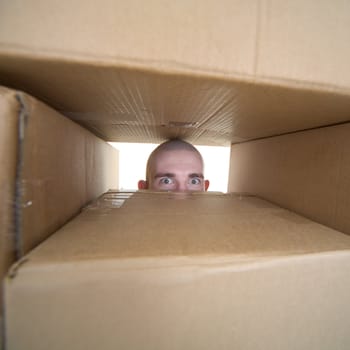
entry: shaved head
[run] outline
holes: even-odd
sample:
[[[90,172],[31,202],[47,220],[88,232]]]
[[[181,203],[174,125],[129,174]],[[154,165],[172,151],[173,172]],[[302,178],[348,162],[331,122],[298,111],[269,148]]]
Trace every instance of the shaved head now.
[[[139,189],[148,189],[158,191],[172,191],[176,192],[199,191],[206,191],[209,185],[209,181],[204,179],[203,171],[204,167],[203,159],[199,151],[191,144],[185,141],[178,139],[172,139],[159,145],[150,155],[147,163],[146,176],[146,181],[140,180],[138,185]]]
[[[154,175],[155,165],[159,157],[163,152],[176,151],[184,151],[193,152],[197,156],[201,163],[204,168],[204,163],[201,155],[199,151],[191,144],[183,140],[179,139],[171,139],[161,144],[153,151],[149,157],[147,164],[146,175],[146,181],[150,181]]]

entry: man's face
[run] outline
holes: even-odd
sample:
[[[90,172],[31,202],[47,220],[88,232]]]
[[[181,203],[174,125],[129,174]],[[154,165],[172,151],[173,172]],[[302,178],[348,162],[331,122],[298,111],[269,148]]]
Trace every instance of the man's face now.
[[[181,192],[192,191],[204,191],[206,188],[205,182],[203,176],[203,164],[199,155],[192,151],[186,150],[172,150],[168,151],[163,151],[158,154],[154,160],[150,172],[149,189],[154,190],[160,190]]]

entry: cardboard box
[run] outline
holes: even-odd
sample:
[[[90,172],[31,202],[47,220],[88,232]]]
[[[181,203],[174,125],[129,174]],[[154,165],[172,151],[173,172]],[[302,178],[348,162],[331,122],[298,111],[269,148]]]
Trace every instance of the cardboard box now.
[[[230,191],[249,191],[342,231],[349,232],[348,126],[325,131],[311,129],[349,122],[350,99],[349,38],[350,3],[341,0],[316,2],[304,0],[268,1],[220,0],[166,2],[154,0],[143,5],[140,1],[80,0],[54,2],[17,0],[0,2],[0,83],[32,95],[54,108],[59,114],[28,97],[17,93],[0,105],[0,112],[8,116],[23,116],[23,106],[36,106],[41,112],[27,128],[31,141],[24,146],[25,159],[35,159],[25,170],[25,189],[20,204],[25,252],[56,230],[88,201],[112,186],[106,178],[105,144],[61,116],[70,118],[106,141],[160,142],[170,137],[180,137],[199,145],[232,145]],[[159,196],[143,197],[139,194],[117,209],[102,207],[88,211],[61,230],[14,268],[7,282],[7,319],[9,348],[109,348],[148,347],[153,348],[346,349],[350,346],[346,327],[349,322],[348,295],[349,239],[338,232],[256,199],[203,195],[177,201]],[[6,233],[13,230],[11,199],[16,188],[18,141],[18,119],[0,118],[0,185],[5,188],[1,209],[0,242],[6,267],[11,260],[13,237]]]
[[[109,192],[26,256],[19,264],[13,267],[5,285],[6,307],[7,349],[168,349],[306,349],[311,350],[348,349],[350,345],[348,326],[350,321],[350,307],[348,301],[350,264],[350,237],[316,223],[255,197],[201,193],[189,195],[161,193],[125,193]]]
[[[1,198],[0,205],[0,249],[1,253],[0,276],[3,277],[14,260],[14,202],[16,182],[16,165],[18,141],[18,118],[14,118],[13,115],[18,113],[18,104],[14,97],[5,101],[6,97],[3,93],[4,91],[0,90],[0,117],[0,177]]]
[[[0,3],[0,79],[3,83],[26,90],[107,141],[153,142],[158,143],[172,137],[180,137],[197,144],[212,145],[229,145],[297,132],[305,136],[293,156],[301,159],[309,141],[314,139],[314,133],[304,134],[306,131],[350,121],[350,73],[347,67],[350,59],[350,50],[345,43],[349,37],[350,5],[342,0],[324,1],[316,6],[313,1],[295,0],[279,1],[207,0],[199,4],[192,0],[171,4],[156,0],[146,6],[137,1],[103,0],[98,7],[90,0],[81,5],[80,1],[53,3],[37,0],[30,3],[23,1]],[[247,185],[242,187],[230,186],[229,191],[247,191],[273,201],[280,205],[344,232],[349,232],[349,203],[350,193],[346,168],[350,166],[348,156],[338,157],[344,146],[334,146],[319,157],[320,169],[316,166],[305,176],[298,174],[299,161],[288,161],[285,167],[286,171],[276,172],[272,162],[266,173],[272,173],[265,181],[260,181],[261,187]],[[261,158],[255,158],[250,168],[258,169],[242,176],[244,181],[257,175]],[[231,178],[236,176],[236,170],[241,166],[231,158]],[[349,138],[345,127],[342,138]],[[294,176],[301,182],[296,185]],[[44,20],[37,20],[39,13]],[[332,178],[328,184],[328,172]],[[290,180],[295,186],[289,186]]]
[[[350,99],[350,73],[348,67],[350,52],[347,42],[349,37],[350,3],[342,0],[316,2],[302,0],[270,1],[250,0],[234,0],[178,1],[171,4],[158,0],[145,4],[139,1],[101,0],[97,6],[94,0],[49,2],[43,0],[27,1],[20,0],[15,2],[3,1],[0,5],[0,80],[3,84],[26,91],[68,116],[107,141],[150,142],[158,143],[173,136],[185,138],[193,143],[209,145],[224,145],[342,122],[349,121]]]
[[[11,264],[28,252],[78,213],[82,207],[110,188],[118,186],[118,152],[103,141],[88,131],[37,100],[21,92],[0,87],[0,186],[1,190],[0,211],[0,277],[2,281]],[[0,288],[0,298],[2,301],[2,288]],[[0,313],[2,316],[2,303],[0,303]]]
[[[37,100],[21,92],[0,87],[0,97],[2,143],[1,155],[4,165],[1,169],[0,177],[4,192],[0,207],[4,224],[1,228],[1,238],[10,236],[14,242],[16,234],[20,240],[17,247],[19,256],[26,253],[79,212],[81,208],[111,187],[118,187],[118,151],[78,125]]]
[[[229,192],[245,192],[259,196],[303,215],[309,218],[350,235],[350,123],[339,125],[258,140],[246,143],[232,145],[231,152],[229,187]]]

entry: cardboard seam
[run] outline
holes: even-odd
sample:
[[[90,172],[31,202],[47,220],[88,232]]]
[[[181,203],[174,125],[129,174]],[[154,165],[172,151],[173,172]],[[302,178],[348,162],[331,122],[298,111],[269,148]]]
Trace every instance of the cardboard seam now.
[[[29,116],[28,109],[26,105],[25,100],[23,93],[17,92],[15,96],[17,100],[19,105],[18,120],[18,137],[17,158],[15,180],[15,187],[14,210],[14,237],[15,257],[17,261],[22,258],[24,254],[23,249],[23,239],[22,216],[22,200],[23,194],[22,181],[24,162],[24,151],[25,131]]]
[[[225,82],[240,82],[262,86],[271,86],[289,89],[325,93],[330,93],[345,96],[350,96],[350,87],[331,84],[313,81],[305,81],[279,77],[264,76],[262,75],[257,77],[255,74],[242,73],[235,71],[231,71],[209,67],[200,67],[172,60],[162,60],[138,59],[133,57],[107,56],[108,55],[100,56],[87,53],[74,53],[70,51],[54,51],[43,48],[37,48],[35,52],[31,51],[28,47],[11,45],[12,46],[3,46],[0,42],[0,58],[6,55],[35,60],[54,60],[71,64],[83,64],[98,68],[104,67],[135,70],[139,70],[147,72],[170,75],[182,75],[199,78],[211,78]]]
[[[237,255],[213,256],[209,255],[195,256],[172,256],[172,255],[161,257],[133,257],[115,258],[98,256],[90,259],[86,258],[60,261],[61,260],[53,261],[30,260],[30,265],[26,267],[27,271],[31,270],[38,271],[49,271],[53,268],[56,272],[58,266],[65,270],[71,270],[72,264],[76,268],[78,262],[83,268],[90,269],[91,263],[95,267],[101,263],[101,270],[106,271],[110,270],[117,271],[140,271],[170,269],[178,269],[195,268],[202,269],[209,273],[217,271],[233,271],[237,272],[264,268],[278,264],[289,263],[298,260],[311,260],[321,258],[343,257],[350,258],[350,249],[343,248],[335,250],[328,250],[317,252],[296,252],[292,254],[286,255],[282,252],[276,252],[270,255]],[[21,260],[14,265],[11,278],[15,277],[23,264],[29,261],[29,257]],[[109,265],[112,263],[113,267],[106,269],[102,268],[105,264]]]
[[[234,145],[247,143],[277,137],[294,134],[311,131],[321,129],[334,127],[342,125],[350,124],[350,120],[346,120],[348,121],[344,121],[332,124],[323,125],[316,127],[303,129],[282,133],[260,137],[242,141],[236,142],[234,142],[230,145]]]

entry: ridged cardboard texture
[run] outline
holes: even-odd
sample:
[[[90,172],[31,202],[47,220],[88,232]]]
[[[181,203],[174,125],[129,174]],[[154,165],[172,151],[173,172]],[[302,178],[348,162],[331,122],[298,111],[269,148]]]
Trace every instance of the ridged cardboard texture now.
[[[29,4],[24,1],[2,2],[0,6],[0,81],[9,86],[22,89],[39,98],[108,141],[159,142],[170,137],[181,137],[198,144],[222,145],[348,121],[350,105],[350,74],[348,68],[350,52],[346,43],[349,36],[350,5],[343,1],[324,1],[316,6],[313,2],[300,0],[294,1],[206,1],[199,4],[195,1],[177,2],[172,4],[157,0],[142,6],[138,1],[102,1],[98,7],[92,0],[54,3],[37,0]]]

